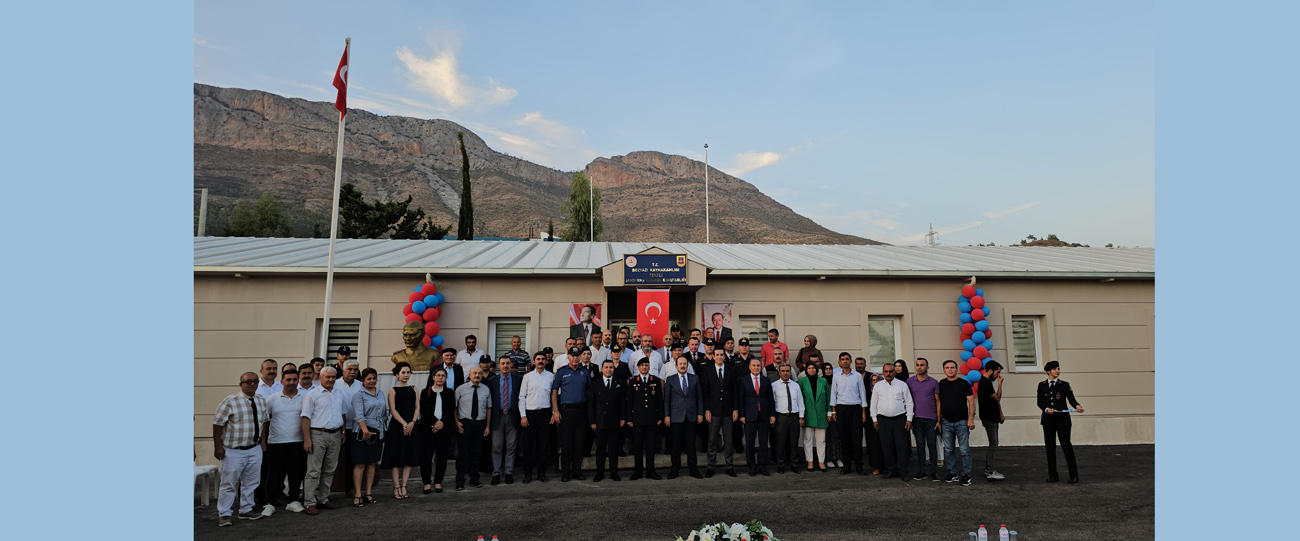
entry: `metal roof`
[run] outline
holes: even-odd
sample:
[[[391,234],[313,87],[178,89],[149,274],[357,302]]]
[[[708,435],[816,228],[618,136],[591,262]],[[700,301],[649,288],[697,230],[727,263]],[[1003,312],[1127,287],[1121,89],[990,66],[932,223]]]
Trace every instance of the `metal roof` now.
[[[399,273],[597,275],[605,265],[656,246],[670,253],[681,253],[709,268],[712,275],[785,276],[794,275],[1044,277],[1075,278],[1155,278],[1155,249],[1134,248],[823,245],[496,241],[339,239],[336,243],[335,273],[360,274]],[[194,240],[194,269],[196,273],[322,273],[327,265],[328,239],[201,237]]]

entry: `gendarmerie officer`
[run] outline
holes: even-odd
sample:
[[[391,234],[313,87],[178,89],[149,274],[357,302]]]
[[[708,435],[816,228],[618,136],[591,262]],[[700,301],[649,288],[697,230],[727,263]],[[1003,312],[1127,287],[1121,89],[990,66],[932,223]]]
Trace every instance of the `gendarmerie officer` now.
[[[640,479],[645,470],[645,477],[657,480],[661,478],[655,471],[654,460],[657,427],[663,423],[663,403],[661,381],[658,377],[650,374],[650,359],[642,357],[637,363],[638,374],[632,377],[628,382],[626,415],[628,423],[632,428],[634,464],[634,470],[630,480]]]
[[[604,477],[606,459],[609,466],[611,480],[620,481],[618,469],[619,430],[626,423],[624,409],[626,405],[625,390],[628,381],[618,379],[615,375],[615,364],[623,364],[611,359],[604,359],[601,368],[601,373],[589,388],[587,404],[589,421],[595,434],[596,473],[592,482],[600,482]]]
[[[583,350],[575,347],[568,351],[568,364],[560,367],[556,370],[552,388],[552,423],[558,423],[558,429],[561,452],[561,482],[567,482],[571,479],[584,480],[581,470],[586,432],[588,426],[587,413],[587,391],[592,379],[590,372],[579,363]]]
[[[1044,367],[1049,379],[1039,383],[1037,393],[1037,405],[1042,410],[1041,423],[1043,427],[1049,475],[1047,482],[1055,482],[1059,480],[1056,461],[1056,441],[1058,437],[1066,459],[1069,475],[1068,483],[1078,483],[1077,465],[1070,438],[1072,424],[1068,410],[1070,405],[1081,414],[1084,410],[1076,399],[1068,383],[1059,379],[1060,370],[1058,361],[1050,361]]]

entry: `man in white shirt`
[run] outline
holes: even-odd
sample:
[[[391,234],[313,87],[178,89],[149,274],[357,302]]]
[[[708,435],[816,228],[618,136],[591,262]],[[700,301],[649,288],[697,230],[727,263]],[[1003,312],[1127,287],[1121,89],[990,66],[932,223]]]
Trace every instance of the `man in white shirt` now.
[[[269,422],[264,436],[267,446],[265,457],[268,473],[263,484],[268,504],[278,506],[283,498],[286,476],[288,480],[288,509],[298,511],[303,509],[299,501],[301,494],[300,489],[305,476],[307,461],[307,455],[303,447],[301,420],[303,394],[298,392],[298,372],[296,368],[286,368],[282,378],[282,389],[267,397],[268,408],[267,417]]]
[[[262,362],[259,377],[259,382],[256,395],[260,396],[265,399],[282,388],[282,384],[276,380],[278,368],[278,363],[273,359],[267,359]]]
[[[886,363],[882,367],[884,378],[873,386],[871,401],[871,415],[874,427],[879,431],[887,474],[886,478],[901,478],[904,482],[909,481],[907,474],[909,441],[907,435],[911,428],[911,421],[915,412],[910,389],[904,381],[895,379],[895,366],[891,363]]]
[[[592,353],[592,358],[591,362],[598,368],[603,365],[603,361],[610,358],[610,348],[613,343],[613,336],[610,330],[607,329],[602,332],[600,339],[591,347]]]
[[[551,393],[555,375],[546,370],[547,357],[544,352],[538,352],[534,357],[534,369],[524,376],[520,386],[518,411],[522,413],[520,421],[523,444],[519,450],[524,456],[524,484],[531,483],[535,471],[540,482],[547,482],[545,473],[549,460],[549,442],[551,419]]]
[[[343,442],[350,441],[356,428],[356,421],[353,417],[351,407],[353,395],[363,387],[359,377],[359,365],[357,361],[349,359],[351,351],[348,346],[340,346],[337,351],[339,366],[342,371],[342,378],[336,382],[335,388],[342,394],[343,398],[345,420]],[[342,477],[344,481],[343,485],[345,492],[353,493],[353,463],[351,459],[349,445],[341,445],[337,471],[343,472]]]
[[[477,340],[475,336],[471,334],[466,336],[465,340],[466,348],[457,353],[456,363],[461,366],[467,376],[471,369],[479,367],[480,360],[487,355],[486,352],[476,349]]]
[[[303,446],[308,455],[308,467],[304,483],[304,493],[305,513],[309,515],[320,514],[317,508],[338,509],[337,505],[327,500],[337,463],[342,432],[345,420],[342,393],[335,390],[337,374],[333,367],[324,367],[321,373],[320,384],[306,394],[303,399],[302,420]]]
[[[801,473],[798,467],[799,461],[795,455],[799,445],[798,433],[804,424],[804,414],[805,410],[800,386],[791,379],[792,373],[789,364],[782,364],[779,369],[780,379],[772,384],[774,401],[777,414],[773,437],[778,474],[784,474],[787,463],[795,474]]]
[[[663,375],[663,357],[654,349],[652,336],[647,333],[641,336],[640,349],[633,352],[628,361],[632,366],[636,366],[638,361],[643,358],[648,358],[649,362],[650,374],[658,376],[662,379]]]
[[[566,339],[564,351],[559,354],[554,356],[551,367],[551,372],[554,373],[561,367],[569,365],[569,351],[576,347],[576,339],[571,337]]]
[[[315,377],[315,370],[312,364],[306,363],[298,367],[299,375],[299,393],[305,394],[314,389],[313,381]]]

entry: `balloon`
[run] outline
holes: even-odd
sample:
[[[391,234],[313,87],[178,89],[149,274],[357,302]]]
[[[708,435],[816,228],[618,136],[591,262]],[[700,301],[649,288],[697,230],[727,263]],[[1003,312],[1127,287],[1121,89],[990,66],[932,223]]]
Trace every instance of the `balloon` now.
[[[445,299],[444,295],[440,292],[438,292],[433,295],[437,298],[437,305],[438,305],[442,304],[445,300]],[[986,316],[988,315],[986,312]]]
[[[972,370],[965,375],[965,379],[972,384],[976,383],[980,380],[981,374],[979,371]]]
[[[982,367],[982,363],[980,358],[973,358],[967,361],[966,366],[969,370],[977,370]]]
[[[989,329],[989,324],[987,320],[984,320],[974,323],[974,328],[979,331],[987,333]]]
[[[424,295],[418,292],[412,292],[408,297],[408,302],[413,302],[422,300],[424,297]]]
[[[427,322],[424,327],[427,338],[438,334],[440,330],[438,323],[434,322]]]
[[[977,346],[972,340],[968,339],[962,342],[963,349],[966,351],[974,351]]]
[[[959,304],[961,302],[967,301],[968,299],[967,297],[960,295],[959,294],[958,300]]]
[[[961,326],[961,333],[971,335],[978,329],[977,326],[971,323],[963,323]]]
[[[987,349],[982,346],[974,346],[968,350],[971,350],[975,358],[984,358],[989,357],[989,353]],[[965,344],[962,345],[965,346]]]
[[[426,307],[432,307],[437,306],[438,302],[436,295],[427,295],[422,300]]]
[[[422,290],[422,286],[416,286],[414,290],[414,292],[418,293],[422,293],[421,288]]]
[[[977,381],[972,384],[972,391],[977,397],[978,395],[978,388],[979,382]]]
[[[970,319],[976,322],[984,320],[986,316],[981,310],[970,311]]]
[[[978,287],[975,291],[975,295],[978,296],[984,296],[984,293],[982,289],[978,289]]]
[[[964,376],[968,373],[970,369],[969,368],[964,362],[963,364],[959,365],[959,372]]]
[[[962,295],[967,298],[974,297],[977,293],[977,289],[972,285],[967,285],[962,288]]]
[[[425,283],[417,290],[426,295],[433,295],[436,291],[436,286],[431,283]]]
[[[992,359],[990,358],[983,358],[981,362],[981,371]]]
[[[404,306],[402,310],[404,315],[409,315],[413,313],[411,304],[409,303],[405,305]]]
[[[991,310],[990,308],[986,306],[986,307],[982,308],[982,312],[985,318],[987,318],[991,316]]]
[[[433,347],[441,348],[444,342],[444,338],[440,335],[437,335],[432,338]]]
[[[993,348],[993,342],[987,339],[982,342],[979,345],[985,348],[986,350],[991,351]]]
[[[427,347],[431,347],[432,343],[432,340],[430,336],[426,335],[422,339],[423,344]]]
[[[971,314],[965,313],[961,313],[959,316],[959,321],[964,324],[964,323],[968,323],[972,322],[973,318],[972,318]]]
[[[964,301],[960,303],[958,307],[960,312],[965,313],[971,313],[973,306],[967,302]]]
[[[406,323],[417,322],[421,321],[421,315],[412,313],[405,318]]]
[[[426,307],[426,311],[423,315],[426,317],[425,321],[435,321],[440,317],[443,309],[439,306],[437,307],[431,307],[433,308]]]
[[[963,363],[973,357],[973,353],[972,353],[968,351],[964,351],[960,352],[960,357]]]
[[[972,298],[971,297],[970,302],[971,306],[975,308],[983,308],[985,303],[984,298],[980,296],[976,296]]]
[[[413,314],[422,314],[426,309],[426,304],[422,301],[416,301],[412,303],[412,310]],[[416,319],[422,320],[422,318],[418,318]]]
[[[987,339],[984,332],[976,331],[971,334],[971,339],[977,343],[982,343]]]

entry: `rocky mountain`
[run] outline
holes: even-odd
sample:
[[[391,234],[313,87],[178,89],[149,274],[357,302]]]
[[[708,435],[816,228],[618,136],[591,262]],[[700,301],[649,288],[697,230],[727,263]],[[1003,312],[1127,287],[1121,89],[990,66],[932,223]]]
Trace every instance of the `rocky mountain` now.
[[[403,199],[409,194],[439,225],[456,226],[460,195],[460,157],[455,132],[463,130],[471,164],[477,236],[522,237],[543,230],[552,217],[559,231],[564,218],[561,212],[572,173],[552,169],[492,150],[473,132],[450,121],[379,115],[349,108],[344,156],[344,181],[353,183],[368,198]],[[269,193],[286,203],[303,205],[308,209],[326,213],[331,205],[338,117],[332,103],[307,101],[254,90],[215,87],[194,84],[194,187],[208,187],[211,202],[227,202]],[[602,240],[638,242],[704,242],[703,163],[683,157],[655,152],[634,152],[627,155],[596,159],[584,169],[603,191],[602,208],[605,230]],[[879,244],[873,240],[835,233],[781,205],[745,181],[710,168],[711,241],[729,243]]]

